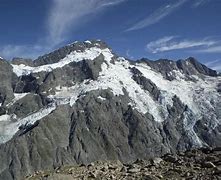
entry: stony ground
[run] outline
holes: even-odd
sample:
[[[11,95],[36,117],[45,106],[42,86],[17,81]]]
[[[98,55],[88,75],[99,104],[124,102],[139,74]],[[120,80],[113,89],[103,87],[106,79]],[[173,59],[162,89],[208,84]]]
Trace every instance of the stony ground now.
[[[181,179],[186,180],[186,179],[193,180],[221,180],[221,148],[217,148],[215,149],[204,149],[188,151],[184,153],[179,153],[175,155],[168,154],[160,158],[152,159],[148,161],[138,160],[131,164],[123,164],[119,161],[113,162],[98,162],[92,163],[88,165],[70,166],[63,167],[57,168],[52,171],[41,171],[37,172],[33,175],[26,177],[27,180],[81,180],[95,179],[102,180],[110,179],[123,180],[121,179],[130,180],[140,179],[145,180],[156,180],[160,179],[177,180]]]

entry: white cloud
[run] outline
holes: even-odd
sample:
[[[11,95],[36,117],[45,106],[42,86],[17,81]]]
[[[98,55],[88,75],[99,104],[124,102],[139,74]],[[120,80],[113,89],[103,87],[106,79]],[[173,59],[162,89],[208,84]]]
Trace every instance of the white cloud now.
[[[169,4],[158,9],[153,13],[146,18],[137,23],[125,31],[131,31],[141,29],[145,27],[147,27],[158,22],[172,13],[179,8],[186,2],[189,0],[178,0],[177,2],[173,4]]]
[[[221,60],[213,60],[215,61],[210,61],[205,63],[206,66],[210,66],[215,64],[219,62]]]
[[[181,40],[177,41],[175,36],[166,36],[168,37],[164,37],[155,41],[153,41],[147,44],[146,47],[147,51],[151,52],[152,53],[156,53],[168,51],[175,50],[192,48],[201,47],[209,47],[216,44],[218,42],[211,40],[209,40],[206,38],[202,40]]]
[[[65,40],[66,38],[67,33],[71,30],[75,30],[79,25],[83,23],[90,18],[88,15],[96,14],[97,13],[104,8],[118,4],[126,0],[72,0],[53,0],[52,3],[53,1],[52,7],[49,13],[48,24],[49,38],[49,42],[53,44],[58,44]]]

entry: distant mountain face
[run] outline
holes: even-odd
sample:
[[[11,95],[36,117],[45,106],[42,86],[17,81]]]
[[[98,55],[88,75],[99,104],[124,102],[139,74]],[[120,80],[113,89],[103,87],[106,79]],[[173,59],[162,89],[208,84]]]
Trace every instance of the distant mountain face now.
[[[37,170],[54,168],[62,165],[88,163],[98,160],[109,160],[118,159],[123,162],[129,162],[139,158],[144,159],[178,151],[207,146],[212,147],[221,146],[221,77],[214,71],[199,63],[193,58],[176,61],[164,60],[152,61],[145,59],[134,62],[118,56],[104,43],[100,41],[87,41],[83,42],[76,42],[32,61],[20,59],[15,59],[10,63],[0,58],[0,174],[0,179],[19,179]]]

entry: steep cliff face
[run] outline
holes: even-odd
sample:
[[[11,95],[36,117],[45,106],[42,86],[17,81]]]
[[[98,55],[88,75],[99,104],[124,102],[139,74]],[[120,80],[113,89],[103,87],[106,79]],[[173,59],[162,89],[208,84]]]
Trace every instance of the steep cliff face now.
[[[178,150],[184,151],[190,149],[206,146],[213,147],[221,146],[221,96],[220,91],[221,77],[214,71],[201,64],[192,58],[175,62],[167,60],[151,61],[143,59],[136,62],[132,62],[116,55],[112,51],[106,44],[100,41],[86,41],[81,43],[76,42],[49,54],[41,57],[31,63],[22,63],[22,59],[11,63],[1,60],[0,73],[1,80],[0,85],[0,163],[0,179],[19,179],[37,170],[46,169],[52,169],[62,165],[88,163],[98,160],[119,160],[123,162],[130,162],[138,158],[146,159],[157,156],[161,156],[168,152],[172,153]]]
[[[16,76],[13,73],[11,65],[6,61],[2,59],[0,59],[0,79],[1,77],[0,84],[0,105],[4,104],[5,103],[10,102],[14,96],[13,91],[13,84],[14,86],[13,78],[14,80],[13,76]]]

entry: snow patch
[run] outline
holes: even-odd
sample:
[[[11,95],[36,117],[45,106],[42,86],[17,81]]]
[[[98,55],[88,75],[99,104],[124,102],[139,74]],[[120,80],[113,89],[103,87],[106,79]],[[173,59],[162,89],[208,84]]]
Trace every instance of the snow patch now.
[[[91,41],[87,40],[86,42],[85,40],[85,43],[92,44]]]
[[[48,107],[43,108],[37,112],[34,113],[22,119],[15,119],[17,118],[9,115],[1,116],[0,117],[0,143],[4,143],[8,141],[19,131],[19,127],[23,125],[27,126],[28,125],[33,125],[36,121],[40,120],[48,115],[57,108],[55,103],[53,103],[47,106]],[[1,123],[1,119],[5,121],[6,122]]]
[[[12,105],[19,100],[23,98],[28,94],[30,93],[14,93],[14,98],[10,103],[6,105],[7,107]]]
[[[98,99],[102,100],[100,101],[105,101],[107,99],[100,96],[98,96]]]
[[[7,114],[0,116],[0,122],[3,121],[9,121],[11,118],[11,116]]]

